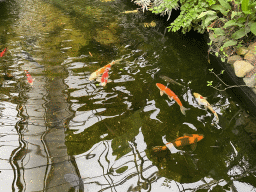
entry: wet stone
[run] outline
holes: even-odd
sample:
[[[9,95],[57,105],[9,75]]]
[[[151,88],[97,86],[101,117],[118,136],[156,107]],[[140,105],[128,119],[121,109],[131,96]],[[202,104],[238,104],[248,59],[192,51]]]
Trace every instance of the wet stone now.
[[[249,50],[253,52],[256,52],[255,48],[256,46],[256,42],[252,43],[248,46],[248,48]]]
[[[243,80],[248,87],[255,87],[256,83],[255,77],[256,79],[256,74],[252,75],[251,77],[247,77],[243,78]]]
[[[248,49],[244,47],[239,47],[236,52],[238,55],[245,55],[248,51]]]
[[[236,61],[242,60],[242,57],[238,55],[234,55],[230,57],[228,57],[227,63],[232,64],[234,64],[235,60]]]
[[[244,57],[245,61],[246,60],[253,65],[255,65],[256,63],[256,55],[251,51],[250,51],[247,53],[246,54]]]
[[[253,65],[252,66],[249,62],[243,61],[236,61],[234,64],[234,68],[236,76],[239,77],[243,77],[254,68]]]

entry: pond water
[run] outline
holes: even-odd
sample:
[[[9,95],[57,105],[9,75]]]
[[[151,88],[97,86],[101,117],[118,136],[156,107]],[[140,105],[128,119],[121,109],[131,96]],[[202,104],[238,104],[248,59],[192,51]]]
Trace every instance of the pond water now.
[[[10,0],[0,2],[0,51],[7,47],[7,52],[0,59],[1,82],[0,97],[0,113],[1,117],[0,132],[0,191],[86,191],[90,192],[101,191],[212,191],[256,191],[255,148],[251,145],[250,137],[242,127],[246,125],[246,114],[241,106],[230,95],[207,86],[207,80],[218,83],[218,79],[210,72],[207,59],[206,44],[202,37],[192,38],[192,36],[166,32],[164,19],[146,13],[128,12],[136,9],[130,2],[102,0],[94,1],[75,0],[71,1],[57,0]],[[203,134],[204,138],[195,145],[167,149],[156,152],[151,148],[163,145],[187,134]],[[109,70],[109,81],[105,87],[96,80],[89,81],[90,74],[115,60],[119,60]],[[156,83],[167,85],[178,97],[187,110],[185,116],[181,113],[179,105],[164,94],[162,97]],[[194,96],[194,91],[205,96],[219,116],[220,122],[216,123],[212,112],[199,105]],[[169,77],[184,86],[165,82],[160,75]]]

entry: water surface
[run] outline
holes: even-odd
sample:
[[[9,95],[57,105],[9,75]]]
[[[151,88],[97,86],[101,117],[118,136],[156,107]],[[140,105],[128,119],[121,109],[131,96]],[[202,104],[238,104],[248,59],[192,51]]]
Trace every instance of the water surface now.
[[[207,81],[219,81],[209,71],[205,41],[202,37],[192,38],[192,35],[182,35],[178,33],[166,33],[164,19],[145,13],[124,13],[136,9],[132,4],[119,1],[71,1],[53,0],[45,1],[35,0],[29,1],[18,0],[0,2],[1,21],[0,26],[0,50],[8,46],[8,51],[4,57],[0,58],[1,66],[0,112],[1,116],[0,133],[1,144],[0,175],[0,189],[6,191],[172,191],[256,191],[255,170],[255,150],[251,144],[250,137],[242,128],[248,124],[243,108],[230,95],[207,86]],[[188,145],[171,152],[169,150],[154,152],[151,147],[163,145],[185,134],[204,134],[204,139],[198,143],[194,151]],[[184,86],[168,84],[168,86],[179,98],[184,106],[190,109],[183,115],[178,104],[161,94],[155,83],[167,84],[160,76],[168,76]],[[92,72],[115,60],[121,59],[119,63],[112,66],[109,72],[110,82],[104,87],[96,80],[90,81],[89,77]],[[205,95],[219,116],[220,122],[216,124],[212,113],[199,106],[193,95],[193,91]],[[28,83],[24,70],[27,70],[33,79],[33,86]]]

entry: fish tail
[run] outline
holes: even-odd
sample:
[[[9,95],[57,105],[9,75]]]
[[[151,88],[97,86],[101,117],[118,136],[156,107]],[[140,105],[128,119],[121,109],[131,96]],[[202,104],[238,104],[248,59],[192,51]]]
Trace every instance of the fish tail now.
[[[165,146],[156,146],[152,148],[154,152],[163,151],[161,150],[166,150],[168,148]]]
[[[186,115],[185,111],[191,109],[189,108],[185,108],[184,106],[180,106],[181,113],[184,115]]]

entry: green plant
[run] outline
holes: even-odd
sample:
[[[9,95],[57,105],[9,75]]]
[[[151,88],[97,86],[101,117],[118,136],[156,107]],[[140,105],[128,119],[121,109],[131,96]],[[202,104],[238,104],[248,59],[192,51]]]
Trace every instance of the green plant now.
[[[222,81],[219,76],[220,75],[224,74],[225,70],[223,70],[219,73],[221,74],[215,74],[217,73],[213,72],[213,69],[209,69],[210,73],[214,74],[219,80],[222,84],[217,85],[218,86],[213,86],[213,81],[207,81],[207,86],[211,87],[219,91],[224,91],[228,89],[236,87],[240,87],[244,86],[249,87],[246,85],[233,85],[231,86]],[[219,89],[219,88],[219,87],[223,84],[227,87],[223,89]]]

